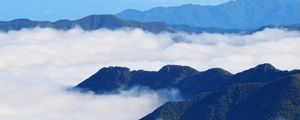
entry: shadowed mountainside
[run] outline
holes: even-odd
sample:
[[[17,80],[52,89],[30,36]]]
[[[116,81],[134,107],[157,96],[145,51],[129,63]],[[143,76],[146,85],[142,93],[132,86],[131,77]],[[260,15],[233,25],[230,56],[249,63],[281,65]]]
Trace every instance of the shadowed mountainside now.
[[[111,67],[103,68],[89,78],[84,81],[73,88],[83,92],[88,91],[92,91],[97,94],[110,93],[114,93],[121,89],[124,90],[137,86],[143,86],[155,90],[170,88],[174,88],[179,90],[184,98],[184,101],[170,101],[160,107],[150,114],[141,119],[144,120],[157,120],[161,119],[166,120],[248,120],[267,120],[290,119],[300,119],[300,70],[286,71],[279,70],[270,64],[262,64],[257,66],[236,74],[232,74],[229,72],[220,68],[214,68],[200,72],[188,66],[172,65],[167,65],[163,67],[158,71],[145,71],[141,70],[135,71],[130,71],[130,69],[125,67]]]
[[[216,92],[205,94],[201,94],[191,99],[185,101],[177,102],[169,102],[160,107],[150,114],[140,120],[160,120],[158,119],[167,120],[296,120],[300,119],[300,74],[294,74],[283,77],[275,78],[272,82],[264,83],[240,84],[232,85]]]
[[[83,92],[88,91],[92,91],[98,94],[109,93],[113,93],[121,89],[125,90],[137,86],[143,86],[155,90],[170,88],[174,88],[179,90],[184,98],[184,101],[173,101],[168,102],[143,118],[141,120],[157,120],[161,119],[166,120],[248,120],[267,120],[290,119],[300,119],[300,70],[286,71],[279,70],[270,64],[262,64],[257,66],[236,74],[232,74],[229,72],[220,68],[214,68],[200,72],[188,66],[172,65],[167,65],[163,67],[158,71],[146,71],[140,70],[131,72],[129,68],[121,67],[113,67],[103,68],[89,78],[72,89],[78,89]]]
[[[173,65],[168,65],[163,67],[158,71],[146,71],[140,70],[136,71],[132,71],[128,68],[122,67],[113,67],[103,68],[89,78],[84,81],[76,86],[75,88],[78,88],[84,91],[92,91],[99,94],[109,92],[114,92],[120,89],[128,89],[135,86],[142,86],[150,88],[155,90],[167,88],[174,88],[179,90],[185,98],[190,98],[200,93],[207,92],[212,92],[217,91],[224,88],[229,85],[240,83],[264,83],[269,82],[275,79],[293,74],[300,71],[282,71],[277,69],[269,64],[262,64],[255,67],[245,71],[238,73],[234,75],[227,71],[220,68],[215,68],[200,72],[192,68],[187,66]]]

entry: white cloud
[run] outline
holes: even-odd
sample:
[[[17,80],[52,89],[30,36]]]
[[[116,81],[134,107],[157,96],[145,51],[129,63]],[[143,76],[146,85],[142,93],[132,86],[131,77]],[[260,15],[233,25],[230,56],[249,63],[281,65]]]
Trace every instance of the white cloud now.
[[[150,112],[166,100],[161,100],[161,96],[157,92],[145,91],[141,94],[134,91],[124,92],[118,95],[103,95],[97,96],[90,94],[69,93],[64,91],[63,88],[74,86],[101,68],[109,66],[126,66],[132,69],[136,69],[157,70],[164,65],[169,64],[175,64],[188,65],[200,70],[204,70],[214,67],[222,67],[234,73],[262,63],[270,63],[281,69],[289,69],[300,68],[299,62],[300,60],[300,33],[276,29],[269,29],[249,35],[225,34],[211,34],[207,33],[190,35],[182,33],[174,34],[168,33],[164,33],[156,35],[142,31],[137,29],[133,30],[128,29],[115,31],[105,30],[99,30],[90,32],[86,32],[79,29],[75,29],[68,31],[58,31],[51,29],[41,29],[38,28],[31,30],[12,31],[7,33],[0,33],[0,115],[1,119],[87,119],[91,120],[96,119],[136,119]],[[175,39],[182,42],[174,42]]]
[[[123,91],[122,93],[115,95],[98,95],[88,94],[72,93],[64,92],[64,89],[59,89],[54,86],[50,87],[49,85],[38,86],[38,84],[34,85],[34,83],[25,83],[21,85],[19,83],[15,86],[9,86],[18,88],[1,88],[0,113],[1,119],[10,120],[42,120],[64,120],[68,119],[77,120],[81,120],[85,119],[90,120],[130,120],[137,119],[142,117],[148,113],[152,112],[155,108],[162,104],[166,99],[162,99],[158,93],[149,91],[138,91],[134,90],[128,91]],[[175,96],[178,93],[174,93]],[[170,91],[170,96],[172,93]]]

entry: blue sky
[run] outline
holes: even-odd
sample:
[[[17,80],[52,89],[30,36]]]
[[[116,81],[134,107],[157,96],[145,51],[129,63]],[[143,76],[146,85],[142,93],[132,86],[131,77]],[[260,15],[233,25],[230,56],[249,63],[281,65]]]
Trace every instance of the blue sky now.
[[[71,19],[76,19],[92,14],[114,14],[119,12],[125,9],[132,8],[132,9],[145,10],[153,7],[164,6],[173,6],[193,3],[191,4],[210,5],[214,5],[226,2],[227,0],[1,0],[0,20],[4,21],[19,18],[28,18],[36,20],[49,20],[53,21],[64,18]]]

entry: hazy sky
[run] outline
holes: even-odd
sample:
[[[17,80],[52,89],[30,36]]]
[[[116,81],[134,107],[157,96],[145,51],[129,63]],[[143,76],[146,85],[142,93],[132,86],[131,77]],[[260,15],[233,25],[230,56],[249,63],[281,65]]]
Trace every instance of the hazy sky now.
[[[112,14],[117,13],[125,9],[132,8],[132,9],[145,10],[153,7],[164,6],[173,6],[185,4],[215,5],[222,3],[229,1],[230,0],[1,0],[0,20],[9,20],[19,18],[29,18],[37,20],[51,20],[51,21],[64,18],[72,19],[76,19],[92,14]]]

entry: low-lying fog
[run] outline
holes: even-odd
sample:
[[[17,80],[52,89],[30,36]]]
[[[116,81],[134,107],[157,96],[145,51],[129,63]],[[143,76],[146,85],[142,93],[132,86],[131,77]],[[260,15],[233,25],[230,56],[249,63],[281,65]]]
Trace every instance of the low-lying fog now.
[[[51,29],[45,29],[37,28],[31,30],[27,29],[5,33],[0,33],[0,118],[7,120],[21,119],[40,120],[53,120],[78,119],[97,120],[101,119],[108,120],[131,120],[140,118],[152,111],[160,105],[169,100],[180,96],[175,90],[166,90],[163,92],[158,92],[146,90],[138,91],[134,89],[129,91],[124,91],[117,95],[103,95],[83,94],[65,91],[65,89],[76,85],[103,67],[112,66],[125,66],[132,69],[157,70],[167,64],[173,64],[188,65],[201,71],[214,67],[220,67],[235,73],[244,70],[262,63],[272,63],[276,68],[291,70],[296,68],[300,68],[300,34],[299,32],[276,29],[269,29],[249,35],[229,34],[217,34],[205,33],[201,34],[169,33],[153,34],[137,29],[132,30],[128,29],[113,31],[109,30],[101,30],[86,32],[79,29],[74,29],[67,31],[59,31]],[[168,94],[170,98],[162,97],[162,94]]]

